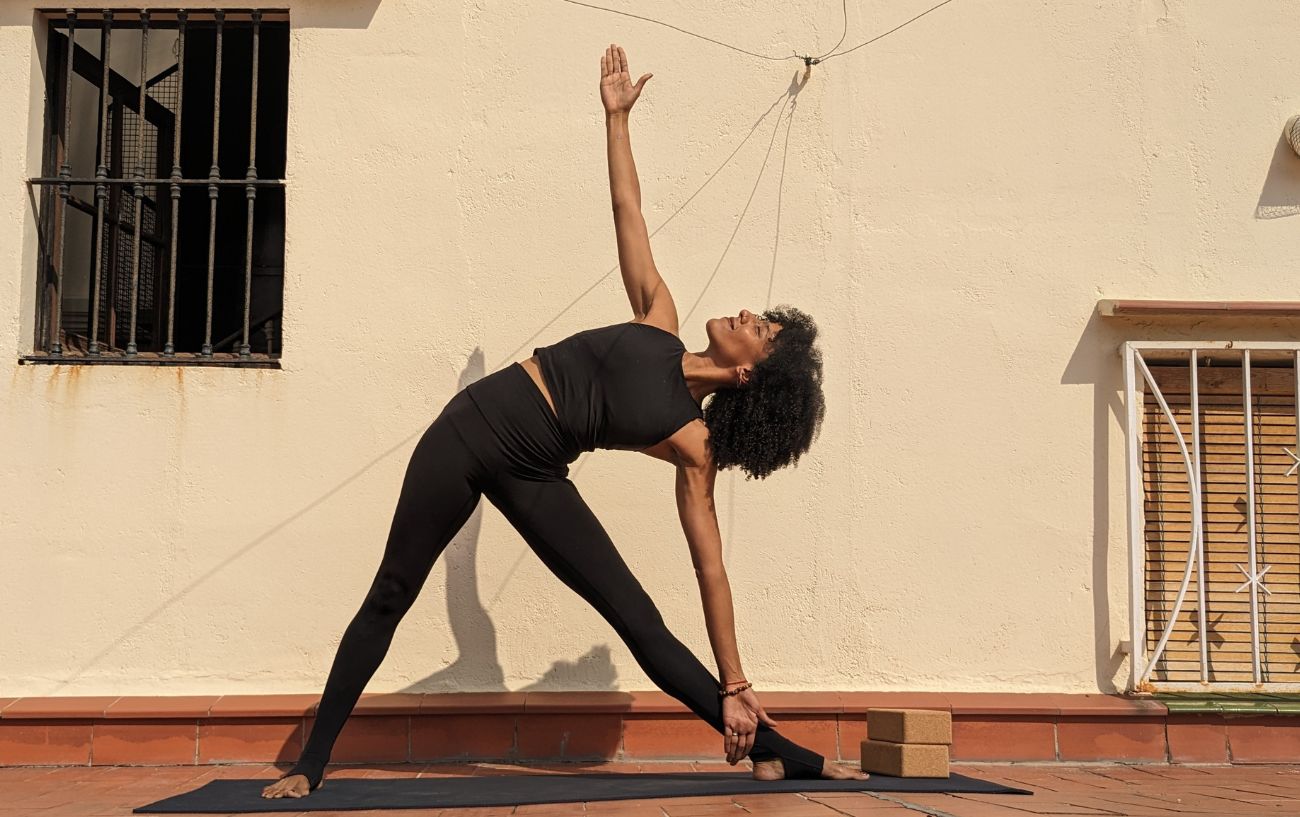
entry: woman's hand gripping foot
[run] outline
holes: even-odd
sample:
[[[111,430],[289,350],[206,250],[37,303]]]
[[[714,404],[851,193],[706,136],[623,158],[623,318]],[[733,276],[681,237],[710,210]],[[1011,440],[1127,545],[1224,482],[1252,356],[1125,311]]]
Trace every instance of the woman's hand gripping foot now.
[[[785,774],[781,758],[773,758],[769,760],[753,762],[753,780],[769,781],[784,779]],[[868,779],[869,775],[862,771],[846,767],[827,760],[823,766],[821,779]]]
[[[262,792],[262,797],[271,799],[285,797],[300,798],[308,795],[311,791],[308,779],[305,775],[296,774],[284,777],[265,787]],[[325,784],[323,779],[317,787],[318,790]]]
[[[739,694],[723,696],[722,706],[724,726],[724,747],[727,754],[726,761],[733,765],[752,751],[757,725],[760,721],[771,727],[776,727],[777,723],[765,712],[752,688],[742,690]],[[785,779],[784,765],[778,756],[769,760],[753,761],[753,779],[764,781]],[[867,773],[826,761],[820,774],[821,779],[869,779]]]

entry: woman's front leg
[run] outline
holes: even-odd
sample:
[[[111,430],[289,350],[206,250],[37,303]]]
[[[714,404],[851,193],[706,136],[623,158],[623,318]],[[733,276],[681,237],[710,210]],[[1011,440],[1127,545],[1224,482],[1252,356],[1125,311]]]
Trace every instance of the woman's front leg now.
[[[623,560],[604,529],[570,481],[537,482],[504,477],[496,487],[485,489],[485,495],[507,518],[551,572],[594,607],[615,629],[643,670],[660,689],[681,702],[722,735],[724,731],[722,708],[715,677],[681,641],[668,630],[658,609]],[[820,777],[826,764],[822,756],[789,740],[760,722],[751,756],[761,758],[780,757],[785,777]]]

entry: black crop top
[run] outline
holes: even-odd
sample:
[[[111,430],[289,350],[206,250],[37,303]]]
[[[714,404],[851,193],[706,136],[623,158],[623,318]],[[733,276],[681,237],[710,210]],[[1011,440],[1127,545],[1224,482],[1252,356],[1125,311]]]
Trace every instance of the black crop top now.
[[[649,324],[629,322],[579,332],[550,346],[534,349],[560,424],[580,450],[607,449],[640,450],[664,440],[692,420],[704,416],[688,389],[682,371],[682,356],[686,348],[674,334]]]

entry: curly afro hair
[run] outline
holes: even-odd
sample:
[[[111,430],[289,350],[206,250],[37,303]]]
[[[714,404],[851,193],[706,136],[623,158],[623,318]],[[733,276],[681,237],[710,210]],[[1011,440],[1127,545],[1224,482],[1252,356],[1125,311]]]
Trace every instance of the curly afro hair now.
[[[818,329],[809,315],[789,305],[780,305],[764,312],[762,318],[782,324],[769,355],[754,366],[748,385],[742,388],[723,388],[713,393],[703,410],[714,461],[719,469],[738,466],[751,478],[763,479],[779,468],[796,463],[818,435],[825,409],[822,387],[822,357],[815,344]]]

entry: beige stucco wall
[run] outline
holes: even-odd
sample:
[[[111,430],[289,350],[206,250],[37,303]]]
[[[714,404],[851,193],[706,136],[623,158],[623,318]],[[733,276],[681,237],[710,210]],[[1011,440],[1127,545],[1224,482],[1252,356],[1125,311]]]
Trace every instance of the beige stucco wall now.
[[[284,369],[19,366],[33,327],[36,235],[25,179],[39,172],[41,63],[31,4],[6,1],[0,14],[0,326],[0,695],[319,692],[340,636],[374,575],[406,460],[418,436],[459,386],[580,329],[631,318],[616,271],[597,88],[599,52],[612,39],[626,46],[634,73],[655,72],[632,122],[647,222],[653,231],[713,178],[653,240],[657,260],[678,301],[687,347],[702,348],[704,318],[789,300],[815,315],[824,333],[828,413],[820,439],[799,466],[760,483],[720,476],[719,510],[746,672],[760,689],[1110,690],[1124,681],[1128,573],[1117,343],[1126,337],[1292,337],[1286,325],[1148,327],[1094,318],[1098,297],[1292,299],[1299,242],[1300,160],[1280,147],[1281,124],[1300,109],[1300,25],[1288,0],[953,3],[876,44],[818,66],[791,106],[782,98],[802,64],[756,60],[660,27],[559,2],[292,1]],[[485,503],[436,566],[369,690],[652,689],[612,629],[548,573],[496,511]],[[681,639],[713,665],[666,464],[626,452],[596,452],[577,461],[571,475]],[[634,10],[768,54],[827,49],[840,34],[839,4],[803,1],[704,5],[665,1]],[[930,4],[893,0],[850,7],[848,45],[890,28]],[[752,190],[754,199],[715,277],[708,282]],[[765,112],[752,136],[716,178],[712,175]],[[783,156],[779,252],[772,267]]]

